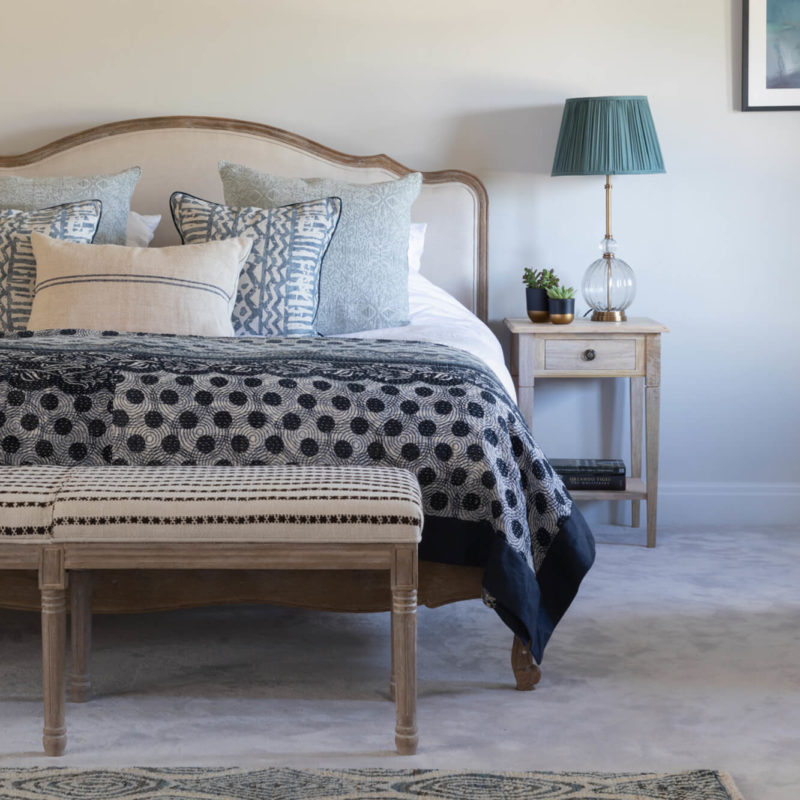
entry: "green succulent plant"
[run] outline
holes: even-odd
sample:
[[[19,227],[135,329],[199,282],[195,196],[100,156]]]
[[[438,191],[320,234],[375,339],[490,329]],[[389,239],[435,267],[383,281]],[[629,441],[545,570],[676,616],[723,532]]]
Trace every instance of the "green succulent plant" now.
[[[531,268],[525,268],[522,279],[527,288],[543,289],[548,290],[558,286],[559,280],[552,269],[535,270]]]
[[[559,286],[547,289],[548,297],[552,299],[572,299],[575,295],[575,291],[573,287]]]

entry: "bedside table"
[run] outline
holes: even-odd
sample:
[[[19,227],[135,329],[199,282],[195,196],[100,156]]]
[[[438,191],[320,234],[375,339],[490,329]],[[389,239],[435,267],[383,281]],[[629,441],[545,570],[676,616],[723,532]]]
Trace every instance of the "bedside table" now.
[[[518,394],[518,403],[524,418],[532,428],[535,379],[547,378],[611,378],[626,377],[630,379],[631,464],[624,491],[596,490],[576,490],[570,492],[575,500],[632,500],[632,526],[640,526],[640,500],[647,501],[647,547],[655,547],[656,537],[660,397],[660,336],[670,329],[649,318],[630,318],[625,322],[593,322],[587,319],[575,319],[571,324],[533,323],[526,319],[504,319],[512,335],[511,371]],[[645,420],[645,456],[647,483],[642,479],[642,421]]]

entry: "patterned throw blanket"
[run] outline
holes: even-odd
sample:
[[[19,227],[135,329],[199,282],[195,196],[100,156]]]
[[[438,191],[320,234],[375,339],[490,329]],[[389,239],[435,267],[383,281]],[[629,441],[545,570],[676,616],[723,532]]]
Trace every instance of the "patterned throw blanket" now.
[[[538,661],[552,630],[569,605],[594,557],[593,535],[532,437],[515,404],[487,366],[466,352],[431,343],[349,339],[257,338],[224,339],[79,331],[0,334],[0,464],[112,465],[249,464],[391,465],[411,470],[422,487],[426,516],[420,557],[428,560],[485,567],[484,599],[525,642],[530,641]]]

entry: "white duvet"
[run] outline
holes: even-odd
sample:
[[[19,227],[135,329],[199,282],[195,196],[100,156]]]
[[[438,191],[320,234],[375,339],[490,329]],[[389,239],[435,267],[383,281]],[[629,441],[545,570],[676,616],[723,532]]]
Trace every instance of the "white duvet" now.
[[[501,344],[488,327],[451,295],[416,272],[409,271],[409,308],[410,324],[406,326],[358,332],[344,335],[348,338],[380,338],[404,340],[420,340],[440,343],[467,351],[478,357],[489,366],[512,397],[517,399],[511,376],[506,366]]]

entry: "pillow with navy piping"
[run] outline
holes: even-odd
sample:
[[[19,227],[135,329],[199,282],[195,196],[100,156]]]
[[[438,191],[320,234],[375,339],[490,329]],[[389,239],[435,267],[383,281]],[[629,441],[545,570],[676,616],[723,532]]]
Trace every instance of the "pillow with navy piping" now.
[[[169,198],[173,219],[184,245],[243,235],[253,238],[253,247],[240,276],[232,320],[235,336],[315,336],[319,280],[325,254],[337,227],[342,205],[340,198],[331,197],[269,209],[250,207],[235,208],[204,200],[182,192],[176,192]]]
[[[102,203],[98,200],[89,200],[28,211],[13,209],[0,210],[0,330],[4,332],[25,331],[30,313],[36,275],[36,265],[31,243],[31,235],[36,232],[55,238],[78,243],[90,243],[94,240],[101,218]]]
[[[254,206],[269,208],[331,196],[340,197],[343,205],[339,227],[329,249],[320,279],[320,305],[316,326],[323,336],[409,325],[408,288],[408,250],[412,206],[420,192],[422,177],[420,173],[412,173],[397,179],[363,184],[328,178],[295,178],[263,173],[243,165],[220,161],[220,174],[226,203],[236,206]]]

